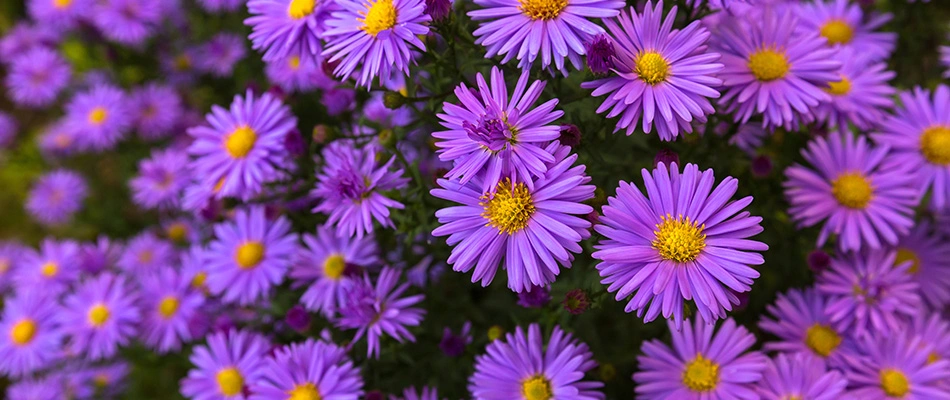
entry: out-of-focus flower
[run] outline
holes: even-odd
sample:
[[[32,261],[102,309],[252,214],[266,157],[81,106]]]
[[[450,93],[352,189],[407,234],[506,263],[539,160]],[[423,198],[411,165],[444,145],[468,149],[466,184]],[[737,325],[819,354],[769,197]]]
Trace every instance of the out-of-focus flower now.
[[[5,81],[9,98],[22,107],[41,108],[50,105],[64,88],[68,85],[71,73],[70,67],[62,57],[52,50],[42,47],[38,47],[25,52],[12,55]]]
[[[55,225],[69,221],[75,213],[81,209],[88,194],[88,187],[84,178],[78,173],[68,170],[60,169],[48,173],[38,178],[31,189],[25,205],[26,209],[35,220],[46,225]]]
[[[363,394],[363,381],[358,367],[348,358],[345,349],[325,340],[308,339],[304,342],[292,344],[276,349],[273,356],[267,359],[260,380],[248,382],[252,386],[249,400],[267,400],[288,398],[294,400],[335,399],[356,399]]]
[[[75,291],[64,299],[64,309],[58,316],[59,322],[72,348],[84,354],[86,358],[93,361],[110,358],[116,353],[119,347],[127,345],[138,333],[138,325],[141,320],[141,312],[136,305],[138,293],[124,276],[107,272],[82,282]]]
[[[327,317],[331,317],[346,299],[346,293],[355,284],[355,268],[373,266],[379,262],[376,242],[372,236],[357,238],[339,233],[327,226],[318,226],[314,235],[304,234],[302,238],[304,245],[296,255],[293,266],[289,274],[294,283],[294,287],[308,287],[300,301],[307,309],[318,312]]]
[[[385,267],[381,271],[374,285],[368,273],[364,273],[362,280],[358,280],[348,292],[346,302],[339,310],[340,316],[336,321],[338,327],[357,330],[352,342],[357,342],[365,336],[367,343],[367,356],[379,357],[380,341],[384,335],[391,337],[399,342],[409,341],[414,343],[415,337],[406,327],[419,326],[426,311],[413,306],[422,301],[424,296],[422,294],[403,296],[409,287],[408,283],[398,283],[401,273],[393,268]]]
[[[189,399],[245,399],[244,394],[249,385],[255,384],[261,380],[266,372],[266,362],[265,357],[270,345],[264,337],[257,333],[249,331],[232,329],[225,332],[213,333],[207,337],[207,344],[195,347],[190,357],[191,363],[194,367],[181,382],[180,393]]]

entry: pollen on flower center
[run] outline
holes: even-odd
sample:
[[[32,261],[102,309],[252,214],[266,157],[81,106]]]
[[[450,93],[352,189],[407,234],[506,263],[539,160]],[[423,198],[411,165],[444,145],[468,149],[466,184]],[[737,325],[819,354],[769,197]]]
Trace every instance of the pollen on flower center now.
[[[226,396],[233,396],[242,392],[244,384],[244,379],[238,370],[232,366],[221,370],[216,375],[216,380],[222,394]]]
[[[648,51],[640,54],[636,60],[636,66],[634,72],[638,74],[643,81],[651,85],[655,85],[666,80],[669,74],[669,63],[659,53],[652,51]]]
[[[882,389],[888,396],[895,397],[902,397],[910,391],[910,385],[906,375],[895,369],[885,369],[880,372],[880,381]]]
[[[519,0],[520,6],[520,11],[526,16],[534,20],[551,20],[557,18],[558,16],[568,4],[568,0]]]
[[[659,253],[663,259],[681,262],[694,261],[705,247],[704,225],[699,226],[688,218],[680,216],[675,219],[668,215],[661,217],[662,222],[656,225],[655,237],[651,244]]]
[[[365,17],[359,20],[363,22],[362,30],[375,37],[378,33],[392,28],[396,25],[397,19],[397,11],[392,0],[377,0],[367,5],[367,11],[359,13]]]
[[[307,384],[296,385],[292,390],[288,392],[289,396],[290,396],[288,400],[321,400],[322,397],[315,385],[311,383],[305,383]]]
[[[873,197],[873,189],[869,180],[859,173],[843,173],[836,178],[832,183],[832,193],[835,198],[841,205],[854,209],[864,209]]]
[[[36,335],[37,327],[35,321],[28,318],[24,318],[14,324],[10,332],[10,337],[13,343],[17,345],[24,345],[30,343]]]
[[[247,125],[242,125],[229,134],[225,142],[225,147],[229,154],[234,158],[243,158],[252,150],[256,142],[257,136],[255,131]]]
[[[848,23],[841,19],[831,19],[820,28],[820,35],[827,39],[828,43],[832,45],[849,43],[852,39],[854,34],[854,30]]]
[[[336,280],[340,278],[343,274],[345,270],[345,261],[344,256],[338,253],[335,253],[330,256],[324,261],[323,270],[324,276]]]
[[[172,241],[180,243],[185,241],[187,233],[187,228],[185,224],[180,222],[172,224],[167,228],[166,233],[167,235]]]
[[[295,71],[300,68],[300,63],[301,61],[299,56],[290,56],[288,60],[288,64],[291,69]]]
[[[683,383],[690,389],[697,392],[704,392],[712,390],[717,386],[719,379],[719,365],[711,360],[703,357],[702,354],[698,354],[694,359],[687,364],[682,376]]]
[[[106,120],[108,115],[107,110],[103,107],[99,106],[94,108],[89,112],[88,117],[89,122],[95,125],[102,125]]]
[[[825,89],[825,91],[833,95],[840,96],[848,94],[851,90],[851,84],[850,80],[846,77],[842,76],[840,81],[833,82],[829,82],[829,88]]]
[[[265,248],[263,244],[258,241],[248,241],[241,244],[237,249],[235,256],[235,260],[239,267],[243,269],[250,269],[255,267],[260,263],[264,256]]]
[[[206,279],[207,279],[207,273],[203,271],[199,272],[192,278],[191,285],[194,288],[200,288],[204,287]]]
[[[53,6],[58,9],[63,9],[68,7],[72,4],[73,0],[53,0]]]
[[[791,67],[788,61],[787,55],[783,51],[779,51],[771,49],[762,49],[753,53],[749,56],[748,65],[753,75],[760,81],[767,82],[779,79],[784,77]]]
[[[154,256],[151,250],[143,250],[143,251],[139,253],[137,258],[140,263],[142,263],[146,264],[152,262]]]
[[[942,165],[950,165],[950,125],[935,125],[924,130],[921,136],[921,150],[926,159],[933,164]]]
[[[293,19],[300,19],[308,16],[312,14],[315,8],[316,4],[316,0],[291,0],[288,9],[288,15]]]
[[[58,274],[58,264],[51,261],[44,264],[41,268],[41,274],[45,277],[49,278],[54,277]]]
[[[166,319],[170,318],[175,315],[179,307],[179,300],[176,296],[170,295],[163,298],[159,304],[159,312],[162,317]]]
[[[525,228],[536,210],[527,187],[524,183],[516,183],[513,188],[509,177],[499,182],[494,193],[483,195],[479,204],[485,211],[480,215],[488,221],[487,225],[493,226],[503,233],[513,234]]]
[[[552,398],[551,386],[549,381],[542,376],[537,375],[522,381],[522,393],[526,400],[548,400]]]
[[[941,356],[936,352],[931,352],[928,356],[927,360],[927,364],[929,365],[941,360]]]
[[[896,256],[895,265],[900,265],[906,262],[910,261],[911,265],[908,270],[909,273],[914,274],[919,273],[920,265],[921,261],[918,255],[913,251],[909,249],[905,248],[898,248]]]
[[[92,326],[96,327],[100,327],[106,323],[109,319],[111,314],[108,308],[104,304],[100,303],[95,305],[89,310],[88,315],[88,319]]]
[[[805,344],[815,353],[827,358],[840,344],[843,339],[829,326],[816,323],[806,330],[805,340]]]

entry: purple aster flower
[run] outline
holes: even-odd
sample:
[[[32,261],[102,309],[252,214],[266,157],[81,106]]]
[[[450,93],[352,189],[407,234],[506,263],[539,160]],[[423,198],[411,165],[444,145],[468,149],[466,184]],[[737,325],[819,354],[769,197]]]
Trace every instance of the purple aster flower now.
[[[49,24],[34,24],[26,21],[22,21],[17,23],[10,29],[6,33],[0,40],[0,62],[9,63],[15,57],[36,47],[42,47],[51,48],[56,46],[62,38],[62,31],[50,26]]]
[[[72,28],[76,25],[79,20],[88,17],[93,3],[91,0],[28,0],[27,7],[30,16],[37,24],[48,25],[53,29],[64,30]]]
[[[772,318],[764,317],[758,324],[761,329],[776,337],[778,341],[765,341],[764,350],[793,354],[798,353],[811,354],[823,359],[829,360],[832,365],[841,365],[841,345],[846,337],[846,331],[837,329],[832,323],[825,311],[830,302],[823,294],[813,288],[802,290],[793,289],[778,296],[775,302],[766,308]]]
[[[542,308],[548,304],[551,301],[550,290],[547,286],[530,286],[527,291],[519,292],[517,304],[522,307],[527,308]]]
[[[74,292],[68,295],[64,301],[64,310],[57,316],[64,332],[69,339],[71,347],[85,354],[86,358],[93,361],[112,357],[117,352],[118,347],[127,345],[136,335],[141,317],[140,311],[136,305],[138,294],[123,276],[119,276],[107,272],[86,280],[79,285]]]
[[[126,244],[125,248],[120,257],[117,264],[122,270],[137,275],[146,272],[152,272],[163,266],[172,265],[177,255],[174,247],[170,242],[159,238],[151,231],[145,231],[134,237]]]
[[[197,51],[199,53],[195,61],[195,68],[200,71],[212,74],[217,77],[230,77],[236,64],[247,56],[246,46],[244,36],[235,33],[221,32],[212,37],[209,41],[201,45]]]
[[[268,80],[277,85],[282,89],[288,92],[307,92],[317,89],[321,89],[325,90],[332,89],[337,83],[326,75],[318,62],[312,57],[306,56],[302,57],[296,56],[289,56],[289,57],[276,60],[267,63],[265,70]]]
[[[332,12],[339,9],[335,1],[317,0],[250,0],[247,5],[251,16],[243,22],[254,30],[249,36],[253,49],[263,53],[264,61],[271,62],[290,57],[308,58],[313,59],[321,55],[322,47],[320,41]]]
[[[408,283],[399,283],[401,272],[389,267],[383,267],[374,285],[368,273],[364,273],[362,280],[358,280],[348,292],[346,302],[339,310],[340,318],[336,320],[336,325],[343,329],[358,329],[351,343],[355,343],[365,336],[368,344],[367,356],[379,357],[380,341],[383,335],[389,336],[401,343],[407,340],[414,343],[415,337],[407,328],[421,324],[425,310],[413,306],[422,301],[424,296],[420,294],[408,296],[402,296],[409,287]]]
[[[115,146],[117,142],[121,140],[132,126],[132,112],[126,96],[119,88],[107,85],[98,85],[89,90],[76,94],[65,107],[67,124],[71,130],[78,133],[73,138],[77,140],[81,140],[81,144],[86,148],[98,151],[109,149]]]
[[[303,306],[297,304],[290,308],[285,315],[284,322],[294,330],[299,333],[303,333],[310,327],[311,319],[310,315]]]
[[[639,399],[681,399],[685,400],[717,398],[740,399],[758,399],[753,386],[759,382],[766,367],[768,358],[757,351],[748,351],[755,343],[755,338],[744,326],[739,326],[731,319],[727,319],[718,327],[696,318],[694,324],[686,323],[681,329],[672,322],[667,322],[672,335],[672,349],[655,339],[642,344],[643,355],[637,357],[640,370],[632,376],[637,385],[636,390]]]
[[[596,75],[603,75],[608,73],[611,69],[615,68],[614,58],[616,54],[613,43],[609,35],[605,33],[601,33],[596,35],[585,44],[585,49],[588,68]]]
[[[143,291],[141,301],[143,317],[142,333],[145,344],[160,353],[165,353],[178,350],[182,344],[190,342],[192,337],[189,325],[191,319],[195,317],[204,302],[204,296],[191,286],[191,282],[173,268],[169,267],[163,267],[151,274],[147,274],[140,281]]]
[[[941,63],[944,66],[945,70],[943,74],[943,78],[950,78],[950,46],[940,46],[939,50]]]
[[[840,65],[834,58],[835,50],[827,47],[827,42],[816,33],[793,34],[799,23],[792,12],[775,13],[768,10],[761,17],[742,19],[724,27],[718,42],[725,68],[720,75],[725,89],[721,101],[730,112],[735,112],[735,121],[745,123],[755,114],[763,114],[764,126],[771,128],[778,127],[792,128],[801,120],[809,121],[813,119],[812,110],[822,102],[830,101],[830,95],[822,90],[832,82],[840,80],[838,72]]]
[[[176,133],[174,129],[177,125],[184,111],[181,99],[173,88],[155,83],[151,83],[132,91],[129,100],[132,105],[134,126],[136,131],[141,138],[148,140],[154,140],[170,136]]]
[[[323,91],[321,98],[321,102],[327,110],[327,113],[331,116],[337,116],[347,111],[353,110],[355,106],[356,92],[355,90],[347,88],[335,88]]]
[[[613,59],[615,75],[582,84],[583,88],[594,89],[592,96],[609,95],[597,110],[598,114],[608,111],[607,118],[621,116],[614,130],[626,129],[628,137],[637,128],[642,117],[642,130],[649,134],[655,127],[661,140],[673,141],[681,131],[692,132],[691,121],[706,122],[705,115],[716,112],[707,98],[718,98],[720,94],[715,88],[723,83],[715,75],[724,68],[718,52],[708,52],[706,43],[710,34],[697,20],[682,30],[671,29],[678,8],[674,7],[663,19],[663,1],[656,3],[655,8],[652,1],[647,3],[643,14],[639,14],[631,7],[628,15],[623,12],[617,20],[605,21],[613,37],[615,53]]]
[[[35,108],[45,107],[54,102],[59,94],[69,83],[71,72],[70,67],[62,57],[54,51],[43,47],[36,47],[22,53],[11,55],[10,62],[5,81],[9,99],[21,106]]]
[[[820,249],[814,249],[807,257],[807,263],[810,270],[815,273],[818,274],[822,272],[827,269],[830,265],[830,255],[826,252]]]
[[[465,348],[472,343],[473,339],[471,332],[472,323],[468,321],[465,323],[457,336],[449,327],[444,327],[442,338],[439,343],[439,347],[446,356],[453,357],[459,357],[465,352]]]
[[[60,169],[48,173],[38,178],[31,189],[25,205],[27,210],[34,219],[41,223],[48,225],[62,224],[69,221],[75,213],[81,209],[88,193],[88,188],[84,178],[79,174],[70,170]]]
[[[468,88],[463,82],[454,91],[461,105],[444,102],[443,113],[438,115],[447,131],[432,132],[432,136],[440,140],[435,143],[441,160],[454,162],[454,166],[445,176],[451,180],[459,179],[463,185],[473,178],[482,177],[479,192],[486,192],[495,188],[503,175],[510,176],[512,181],[520,183],[530,183],[533,177],[541,177],[554,159],[543,147],[549,142],[560,137],[560,127],[551,123],[563,115],[563,111],[554,110],[559,100],[552,99],[535,108],[530,108],[539,98],[545,86],[544,81],[535,81],[528,87],[529,73],[522,73],[510,98],[503,74],[497,67],[492,67],[490,87],[480,73],[476,76],[477,88]]]
[[[22,254],[15,276],[15,287],[22,291],[39,291],[53,295],[57,295],[61,293],[76,280],[80,271],[78,267],[79,245],[73,241],[58,241],[48,238],[40,244],[39,251],[28,250]]]
[[[93,23],[102,33],[106,38],[119,44],[136,47],[141,46],[152,34],[156,32],[163,17],[163,2],[157,2],[133,0],[101,0],[93,3],[93,9],[90,14]]]
[[[439,400],[437,389],[427,386],[423,386],[421,391],[417,392],[415,387],[408,387],[404,389],[402,397],[390,396],[390,400]]]
[[[830,45],[836,48],[853,50],[857,53],[867,55],[872,61],[888,59],[896,46],[897,34],[892,32],[874,32],[892,19],[892,14],[872,14],[866,19],[860,6],[847,0],[825,0],[802,4],[797,7],[799,19],[798,29],[803,33],[817,34],[825,38]]]
[[[249,89],[245,96],[235,96],[229,110],[214,105],[206,118],[208,124],[192,128],[187,131],[194,139],[188,151],[196,158],[193,165],[194,174],[210,184],[209,188],[223,181],[215,197],[232,196],[248,199],[262,190],[262,185],[278,178],[281,174],[277,168],[287,162],[283,143],[285,135],[296,126],[296,119],[291,113],[289,108],[267,92],[258,98]]]
[[[91,275],[95,275],[110,269],[117,265],[122,249],[120,245],[112,241],[106,235],[100,235],[96,241],[82,244],[79,250],[79,267],[83,272]]]
[[[62,333],[58,322],[55,317],[60,308],[54,298],[41,291],[23,290],[20,295],[6,297],[0,325],[0,373],[12,377],[25,376],[49,366],[61,356]]]
[[[92,379],[98,393],[106,398],[114,398],[124,391],[130,368],[128,364],[122,360],[118,360],[104,365],[100,365],[91,367],[87,367],[88,372],[92,375]]]
[[[851,49],[843,49],[838,52],[836,57],[842,64],[839,80],[830,83],[825,90],[831,97],[830,102],[823,103],[815,111],[818,120],[826,122],[831,126],[846,130],[850,123],[863,130],[867,130],[877,126],[884,119],[887,111],[893,108],[894,104],[892,98],[897,91],[887,82],[895,77],[895,73],[887,70],[884,62],[870,61],[867,54],[854,53]]]
[[[764,399],[772,400],[787,399],[834,400],[843,398],[848,381],[839,371],[827,369],[825,364],[820,359],[801,353],[791,355],[779,354],[773,359],[769,359],[761,380],[755,388],[756,392]]]
[[[17,273],[18,268],[24,255],[31,251],[21,244],[14,241],[0,240],[0,294],[4,293],[12,287]]]
[[[381,192],[400,189],[410,180],[403,177],[403,170],[399,168],[393,169],[395,155],[383,164],[377,157],[379,150],[376,145],[368,145],[360,147],[349,141],[336,141],[325,147],[322,153],[324,165],[317,173],[317,185],[309,194],[320,201],[318,206],[312,209],[313,214],[320,212],[330,215],[327,224],[335,227],[338,234],[360,238],[374,231],[373,224],[374,220],[384,227],[394,227],[390,217],[390,209],[404,209],[404,204],[387,197]]]
[[[185,217],[177,217],[170,219],[166,219],[162,221],[162,231],[165,238],[174,243],[180,245],[185,245],[200,241],[204,238],[203,226],[199,226],[193,219]]]
[[[432,22],[440,22],[448,18],[451,13],[454,4],[453,0],[425,0],[425,13],[431,17]]]
[[[642,169],[646,196],[634,185],[621,181],[615,197],[610,197],[602,210],[604,215],[595,230],[607,237],[596,246],[595,258],[601,260],[597,267],[609,292],[615,292],[618,302],[633,294],[625,308],[626,313],[634,311],[648,323],[661,314],[679,327],[684,319],[684,301],[692,300],[702,320],[709,324],[725,316],[739,300],[735,293],[748,292],[760,272],[751,267],[763,264],[763,257],[758,253],[769,249],[766,244],[749,238],[761,232],[761,217],[754,217],[744,210],[753,200],[751,196],[732,201],[738,187],[738,181],[730,176],[715,186],[714,170],[700,171],[696,165],[688,163],[681,173],[677,164],[660,164],[651,172]]]
[[[16,137],[18,128],[16,120],[12,116],[7,113],[0,111],[0,150],[9,147],[14,141]]]
[[[61,383],[56,381],[56,377],[47,376],[42,378],[26,378],[10,385],[6,390],[7,398],[12,399],[47,400],[57,400],[62,398],[63,390]]]
[[[950,205],[950,87],[940,84],[934,92],[917,87],[912,91],[905,92],[900,95],[902,106],[897,109],[896,115],[890,116],[881,125],[880,132],[873,135],[875,142],[890,146],[893,155],[890,159],[894,167],[899,166],[909,169],[915,177],[914,181],[923,196],[929,189],[931,196],[931,206],[936,209],[942,209]]]
[[[879,400],[892,399],[950,399],[950,392],[945,384],[950,377],[950,361],[942,359],[933,361],[929,360],[930,349],[918,337],[900,332],[877,332],[859,339],[848,357],[849,367],[845,371],[845,375],[849,382],[850,394],[857,399]]]
[[[860,337],[873,332],[881,332],[899,329],[901,325],[901,318],[911,317],[920,311],[923,304],[919,296],[919,286],[908,271],[913,264],[908,261],[895,265],[896,255],[894,251],[866,250],[860,253],[849,253],[843,257],[832,259],[831,269],[818,276],[816,286],[819,292],[827,298],[825,314],[837,332],[849,332],[851,337]]]
[[[139,174],[130,181],[129,185],[132,190],[134,203],[145,209],[171,210],[180,208],[180,200],[184,190],[190,183],[193,177],[190,172],[189,158],[186,152],[176,149],[170,148],[163,150],[155,150],[148,159],[141,160],[138,166]]]
[[[348,357],[345,349],[325,340],[308,339],[301,343],[293,343],[276,349],[273,356],[267,359],[261,379],[253,383],[251,400],[292,399],[325,399],[356,400],[363,395],[363,380],[360,374],[360,370]]]
[[[340,61],[334,70],[334,74],[346,81],[360,65],[361,69],[356,78],[357,85],[369,89],[374,78],[379,77],[380,84],[391,79],[393,70],[408,75],[408,66],[412,59],[412,46],[425,52],[425,45],[419,37],[429,34],[429,29],[426,23],[431,20],[430,16],[424,13],[425,0],[336,0],[338,10],[333,11],[326,24],[323,38],[328,42],[323,54],[332,62]]]
[[[244,5],[244,0],[198,0],[197,2],[201,8],[210,13],[215,13],[232,12],[236,11]]]
[[[233,221],[223,222],[214,226],[215,239],[209,246],[208,252],[205,254],[208,274],[207,279],[208,288],[216,295],[223,295],[223,302],[246,305],[258,300],[267,295],[272,287],[281,283],[291,263],[291,258],[297,250],[297,236],[290,231],[290,221],[281,215],[274,220],[268,220],[263,206],[253,206],[236,212]]]
[[[895,264],[902,264],[910,260],[910,266],[906,271],[919,286],[919,292],[921,297],[932,309],[937,310],[941,309],[950,302],[950,243],[937,232],[931,229],[931,224],[926,221],[921,221],[911,230],[910,234],[902,237],[898,243]]]
[[[315,235],[304,234],[302,239],[304,244],[296,255],[294,264],[289,275],[294,282],[293,287],[307,287],[307,291],[302,295],[300,302],[310,310],[318,312],[330,318],[345,300],[346,291],[354,285],[354,267],[367,267],[374,266],[379,262],[378,251],[374,238],[370,236],[359,238],[341,234],[327,226],[322,225],[317,227]]]
[[[871,146],[864,136],[856,138],[850,132],[840,133],[831,133],[828,138],[816,136],[802,152],[803,158],[813,166],[813,170],[797,164],[786,169],[785,193],[791,204],[789,211],[794,221],[801,227],[813,226],[824,221],[817,243],[822,247],[832,234],[838,235],[838,246],[843,250],[858,250],[862,248],[879,248],[887,244],[896,244],[900,235],[905,235],[913,225],[913,208],[918,203],[919,193],[914,187],[913,175],[904,165],[885,168],[888,146]]]
[[[604,385],[600,382],[583,380],[586,373],[597,366],[587,345],[555,326],[546,345],[543,339],[539,325],[531,323],[526,332],[519,326],[513,333],[508,333],[503,340],[495,340],[488,345],[485,354],[477,356],[475,362],[475,372],[469,379],[469,389],[475,400],[502,399],[546,399],[587,400],[604,399],[604,395],[598,391]]]
[[[245,395],[247,387],[260,381],[266,373],[266,353],[270,347],[268,341],[258,333],[233,329],[226,332],[213,333],[207,337],[207,345],[196,346],[189,359],[194,367],[181,382],[181,394],[193,400],[242,400],[247,398]]]
[[[728,144],[735,146],[751,157],[755,157],[758,153],[758,149],[762,147],[765,139],[770,133],[760,125],[752,123],[741,124],[737,130],[728,140]]]
[[[555,141],[539,151],[550,153],[555,160],[547,165],[541,177],[525,183],[514,183],[507,178],[487,191],[480,190],[485,186],[478,177],[464,185],[455,181],[437,180],[439,187],[430,191],[431,195],[460,204],[439,210],[435,214],[441,225],[432,232],[433,236],[448,236],[447,243],[453,247],[448,262],[457,272],[468,272],[474,268],[471,282],[480,282],[483,287],[491,283],[500,266],[504,264],[508,277],[508,287],[516,293],[526,291],[533,287],[552,283],[560,272],[560,267],[570,268],[574,253],[581,253],[580,241],[589,237],[590,222],[581,217],[593,211],[592,207],[581,203],[594,197],[594,188],[585,172],[585,165],[573,166],[578,156],[570,153],[570,148],[559,144]]]
[[[579,315],[585,312],[590,305],[590,298],[584,290],[580,289],[572,289],[566,293],[564,300],[562,302],[563,308],[573,315]]]
[[[60,119],[44,129],[40,135],[36,140],[37,144],[45,158],[52,159],[69,156],[79,150],[79,142],[75,137],[80,133],[69,128],[69,121]]]

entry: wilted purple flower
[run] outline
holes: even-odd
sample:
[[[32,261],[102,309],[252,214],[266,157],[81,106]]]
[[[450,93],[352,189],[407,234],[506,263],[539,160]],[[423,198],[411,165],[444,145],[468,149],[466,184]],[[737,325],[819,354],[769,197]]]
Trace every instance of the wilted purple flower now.
[[[590,305],[590,300],[586,292],[581,289],[572,289],[566,293],[565,297],[562,303],[565,309],[573,315],[579,315],[585,312]]]
[[[587,61],[587,65],[593,74],[605,74],[614,68],[613,58],[615,55],[613,44],[609,36],[604,33],[595,35],[590,41],[585,43]]]
[[[471,322],[466,322],[457,336],[449,327],[444,327],[442,339],[439,344],[439,348],[443,351],[444,354],[450,357],[459,357],[464,353],[466,346],[471,344],[473,340],[471,333]]]
[[[415,337],[406,327],[419,326],[426,311],[414,306],[422,301],[424,296],[420,294],[408,296],[402,296],[409,287],[408,283],[399,283],[400,271],[389,267],[383,267],[374,285],[367,272],[349,291],[345,305],[339,309],[340,316],[335,322],[340,328],[357,330],[352,342],[357,342],[365,336],[368,345],[367,356],[379,357],[380,341],[385,334],[400,342],[409,341],[414,343]]]
[[[531,286],[525,291],[519,292],[517,295],[518,298],[517,305],[527,308],[541,308],[547,305],[551,299],[549,286]]]

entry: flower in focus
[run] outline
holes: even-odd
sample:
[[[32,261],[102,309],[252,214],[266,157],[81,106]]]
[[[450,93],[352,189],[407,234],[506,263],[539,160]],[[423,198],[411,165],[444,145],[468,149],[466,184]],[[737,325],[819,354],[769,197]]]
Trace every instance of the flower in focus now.
[[[143,316],[142,334],[145,344],[159,353],[165,353],[179,350],[182,344],[192,341],[192,336],[189,325],[191,319],[195,317],[199,309],[204,303],[204,296],[191,286],[191,282],[183,277],[178,271],[170,267],[163,267],[152,273],[145,274],[144,278],[140,279],[142,290],[141,304]]]
[[[766,308],[771,317],[763,317],[758,324],[761,329],[778,338],[778,341],[767,341],[763,346],[765,350],[791,354],[804,353],[829,360],[832,365],[840,365],[842,344],[846,337],[846,331],[837,329],[831,322],[825,311],[830,302],[826,296],[814,289],[792,289],[785,293],[779,294],[775,302]]]
[[[615,67],[613,59],[616,55],[613,43],[609,35],[605,33],[601,33],[596,35],[589,41],[585,43],[585,49],[588,68],[596,75],[601,75],[606,74]]]
[[[851,389],[849,393],[857,399],[938,399],[950,397],[950,392],[945,384],[950,377],[950,361],[944,359],[932,360],[928,357],[931,349],[924,345],[919,338],[902,331],[893,332],[877,332],[857,340],[857,344],[849,350],[849,368],[844,371]]]
[[[80,142],[82,147],[97,151],[101,151],[113,148],[125,135],[132,126],[132,114],[127,96],[119,88],[108,85],[97,85],[90,89],[76,94],[65,106],[66,120],[69,128],[77,134],[73,137]]]
[[[79,174],[70,170],[60,169],[48,173],[38,178],[31,189],[26,202],[26,209],[34,219],[41,223],[48,225],[62,224],[69,221],[75,213],[81,209],[88,193],[88,187],[84,178]]]
[[[181,99],[173,88],[156,83],[151,83],[130,92],[129,101],[132,105],[134,126],[136,131],[141,138],[148,140],[154,140],[177,134],[174,130],[184,112]]]
[[[359,238],[340,234],[327,226],[318,226],[314,235],[304,234],[302,239],[304,244],[296,255],[294,263],[289,274],[294,283],[293,287],[307,287],[306,291],[301,297],[300,302],[309,310],[319,312],[327,317],[331,317],[345,300],[347,291],[354,285],[353,267],[368,267],[376,265],[379,261],[376,243],[372,235]]]
[[[59,295],[71,284],[77,279],[79,273],[78,264],[79,244],[71,240],[59,241],[46,237],[41,243],[38,251],[29,250],[22,254],[15,278],[15,287],[22,291],[39,291],[52,295]]]
[[[250,0],[246,3],[251,16],[243,22],[252,28],[252,32],[249,36],[253,49],[263,53],[263,60],[269,62],[292,57],[304,58],[312,60],[321,55],[321,47],[320,38],[324,31],[331,12],[339,8],[335,1],[323,0]]]
[[[365,336],[368,344],[367,355],[379,358],[380,340],[383,335],[389,336],[401,343],[407,340],[411,342],[415,342],[415,337],[406,327],[419,326],[426,311],[413,306],[422,301],[424,296],[420,294],[408,296],[402,296],[409,287],[408,283],[398,284],[401,272],[389,267],[383,267],[374,285],[367,272],[361,280],[357,280],[347,293],[346,303],[339,308],[340,317],[336,321],[336,325],[343,329],[358,329],[352,342],[357,342]]]
[[[56,299],[38,291],[23,290],[20,295],[6,297],[0,325],[0,373],[12,377],[21,377],[45,368],[58,359],[61,354],[62,334],[59,323],[55,317],[59,309]]]
[[[874,128],[884,119],[888,110],[892,109],[894,104],[892,98],[896,91],[888,82],[896,76],[894,72],[886,70],[887,66],[884,62],[870,61],[867,55],[855,53],[849,49],[839,50],[836,58],[841,62],[842,66],[838,80],[831,82],[825,90],[831,97],[830,101],[820,105],[815,111],[818,120],[828,123],[830,127],[846,130],[850,123],[863,130]]]
[[[266,363],[265,357],[270,345],[264,337],[257,333],[249,331],[232,329],[227,331],[210,334],[207,338],[207,344],[195,347],[190,357],[190,362],[194,367],[181,382],[180,389],[182,395],[188,398],[198,400],[243,399],[247,386],[260,381],[265,373]]]
[[[177,254],[174,247],[170,242],[159,238],[151,231],[145,231],[129,240],[118,261],[117,265],[123,270],[137,275],[146,272],[152,272],[160,267],[171,265]]]
[[[293,343],[276,349],[273,355],[266,360],[260,380],[252,383],[252,394],[248,400],[292,399],[297,400],[327,399],[354,400],[363,395],[363,380],[360,374],[360,370],[348,357],[344,348],[324,340],[309,339],[301,343]]]
[[[55,101],[61,91],[69,84],[71,72],[69,64],[55,51],[42,47],[37,47],[24,52],[11,55],[11,60],[7,72],[5,82],[8,97],[18,105],[33,108],[40,108],[48,106]]]
[[[178,209],[182,193],[187,185],[191,182],[192,177],[189,170],[189,159],[186,152],[170,148],[165,150],[155,150],[148,159],[141,160],[138,165],[139,175],[130,180],[129,185],[132,189],[134,203],[145,209],[160,209],[165,210]]]
[[[124,277],[107,272],[83,281],[64,301],[64,309],[58,316],[63,332],[67,335],[71,347],[85,354],[87,359],[94,361],[112,357],[117,352],[118,347],[127,345],[137,334],[138,325],[141,320],[141,313],[136,304],[138,294]]]
[[[715,179],[713,170],[700,171],[696,164],[687,164],[682,173],[676,164],[660,164],[652,172],[641,170],[647,197],[637,187],[622,181],[615,197],[611,197],[603,208],[603,217],[594,230],[607,237],[596,246],[593,257],[602,261],[597,267],[603,282],[619,301],[633,294],[625,308],[626,313],[634,311],[648,323],[662,314],[664,318],[672,318],[678,328],[684,319],[684,301],[692,300],[702,320],[709,324],[726,315],[740,301],[736,294],[748,292],[759,273],[752,266],[764,264],[761,252],[769,249],[767,245],[749,238],[761,232],[761,217],[754,217],[744,210],[753,200],[751,196],[736,201],[732,200],[739,182],[730,176],[714,187]]]
[[[825,38],[828,44],[837,48],[853,50],[858,53],[867,55],[872,62],[889,58],[895,47],[897,34],[892,32],[874,32],[892,19],[892,14],[872,14],[866,19],[859,5],[847,0],[820,0],[815,2],[805,3],[798,6],[799,23],[798,27],[802,32],[815,33]]]
[[[768,359],[761,381],[754,389],[765,399],[789,399],[836,400],[845,395],[848,381],[838,370],[828,369],[821,359],[813,357],[803,353],[798,353],[790,355],[780,353],[773,359]]]

